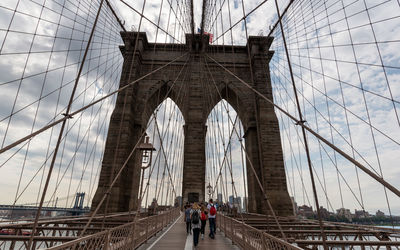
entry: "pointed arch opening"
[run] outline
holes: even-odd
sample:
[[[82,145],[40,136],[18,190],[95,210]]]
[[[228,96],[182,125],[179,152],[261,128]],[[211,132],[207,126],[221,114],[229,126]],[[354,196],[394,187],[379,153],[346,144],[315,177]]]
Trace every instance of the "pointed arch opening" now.
[[[148,119],[146,133],[155,150],[152,156],[152,160],[150,165],[147,169],[142,169],[143,179],[143,183],[141,183],[142,190],[137,195],[142,198],[141,206],[145,209],[150,209],[156,206],[168,206],[181,205],[182,201],[181,197],[182,189],[183,155],[184,133],[183,131],[185,122],[183,115],[177,104],[171,98],[167,98],[156,107]]]
[[[219,205],[235,207],[239,211],[248,211],[247,199],[248,195],[247,186],[247,180],[245,146],[243,137],[244,131],[241,119],[235,109],[231,106],[227,100],[222,99],[215,105],[209,114],[206,123],[207,128],[206,139],[206,193],[208,198],[212,198],[217,201]]]

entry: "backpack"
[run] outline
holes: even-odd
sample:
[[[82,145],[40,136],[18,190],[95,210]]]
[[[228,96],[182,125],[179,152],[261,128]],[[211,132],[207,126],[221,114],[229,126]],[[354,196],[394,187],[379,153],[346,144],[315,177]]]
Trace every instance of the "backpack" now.
[[[212,216],[216,215],[216,210],[214,205],[212,205],[210,209],[210,215]]]
[[[203,221],[207,219],[206,216],[206,215],[203,211],[201,214],[201,220]]]
[[[195,210],[192,214],[192,215],[191,219],[193,224],[198,224],[200,219],[199,216],[199,215],[198,211]]]

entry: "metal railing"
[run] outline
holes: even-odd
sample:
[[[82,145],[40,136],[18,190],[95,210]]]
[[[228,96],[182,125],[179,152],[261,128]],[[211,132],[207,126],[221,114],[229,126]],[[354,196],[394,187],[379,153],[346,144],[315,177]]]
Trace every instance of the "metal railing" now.
[[[235,219],[219,213],[217,217],[217,226],[224,232],[226,237],[230,238],[235,244],[239,246],[243,249],[255,249],[259,250],[270,249],[292,249],[294,250],[303,249],[280,239],[260,230],[246,224]]]
[[[59,250],[64,249],[72,249],[76,250],[81,249],[102,249],[106,250],[115,249],[133,249],[141,245],[154,235],[161,230],[180,215],[180,211],[179,208],[174,208],[160,214],[139,219],[138,221],[129,223],[90,235],[79,238],[48,249],[55,249]]]

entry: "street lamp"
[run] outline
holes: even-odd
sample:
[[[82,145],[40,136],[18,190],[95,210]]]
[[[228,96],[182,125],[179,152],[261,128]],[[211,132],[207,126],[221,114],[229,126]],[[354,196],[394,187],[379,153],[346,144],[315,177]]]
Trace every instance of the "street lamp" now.
[[[152,157],[153,151],[155,151],[156,150],[150,142],[149,144],[149,138],[147,135],[145,138],[145,141],[140,144],[138,148],[142,153],[141,156],[141,166],[140,166],[142,171],[141,182],[139,197],[138,206],[141,206],[142,199],[142,195],[144,178],[144,174],[146,169],[151,166]]]

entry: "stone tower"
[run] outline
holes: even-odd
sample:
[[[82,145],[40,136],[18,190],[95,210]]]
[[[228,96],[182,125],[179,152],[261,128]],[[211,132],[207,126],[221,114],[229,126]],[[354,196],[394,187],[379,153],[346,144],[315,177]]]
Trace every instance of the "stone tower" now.
[[[206,199],[205,186],[205,174],[206,160],[205,156],[206,120],[213,107],[223,98],[237,111],[244,128],[244,135],[247,158],[247,172],[249,212],[268,213],[260,187],[250,166],[250,161],[276,213],[282,216],[293,215],[292,203],[288,194],[282,152],[278,121],[272,105],[260,98],[250,89],[211,60],[207,54],[270,99],[273,100],[269,72],[269,61],[274,53],[268,50],[274,38],[260,37],[250,37],[246,46],[231,46],[209,45],[208,36],[194,35],[186,35],[186,44],[159,44],[149,43],[145,33],[131,32],[121,33],[125,45],[120,47],[124,58],[123,70],[120,83],[121,87],[178,58],[166,67],[139,81],[118,95],[116,104],[110,123],[98,188],[93,200],[92,209],[97,206],[111,182],[142,134],[153,112],[166,96],[172,99],[180,109],[185,120],[184,163],[182,193],[183,201],[202,201]],[[140,152],[136,152],[113,187],[108,202],[108,212],[126,211],[137,208],[140,170]],[[134,47],[137,39],[137,48],[134,54]]]

